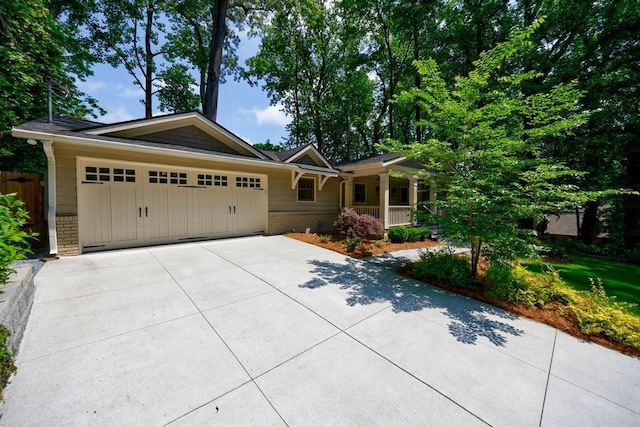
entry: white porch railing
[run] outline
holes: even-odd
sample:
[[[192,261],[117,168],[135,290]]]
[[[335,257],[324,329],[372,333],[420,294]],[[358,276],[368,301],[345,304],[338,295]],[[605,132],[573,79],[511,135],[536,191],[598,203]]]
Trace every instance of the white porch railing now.
[[[389,226],[402,225],[411,225],[411,215],[412,207],[404,205],[402,206],[389,206],[389,215],[388,222]],[[380,208],[377,206],[354,206],[353,209],[360,215],[365,214],[370,215],[376,218],[380,218]]]
[[[389,220],[388,222],[390,226],[399,225],[411,225],[411,216],[412,206],[389,206]]]
[[[358,214],[360,215],[367,214],[365,215],[370,215],[376,218],[380,218],[379,213],[380,211],[378,206],[352,206],[354,207],[350,207]]]

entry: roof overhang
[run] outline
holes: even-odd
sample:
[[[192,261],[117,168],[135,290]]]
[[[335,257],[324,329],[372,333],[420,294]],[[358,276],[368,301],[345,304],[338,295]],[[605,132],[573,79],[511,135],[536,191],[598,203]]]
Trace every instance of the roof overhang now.
[[[167,147],[132,144],[110,140],[106,137],[95,136],[96,139],[84,137],[82,135],[51,133],[28,130],[13,127],[11,135],[17,138],[40,140],[87,147],[118,150],[123,152],[140,153],[159,155],[168,155],[183,158],[214,161],[221,163],[245,165],[274,169],[289,170],[318,175],[325,177],[338,177],[339,171],[332,169],[323,170],[320,168],[306,167],[306,165],[274,162],[267,159],[263,160],[238,156],[221,155],[213,152],[208,153],[201,150],[197,152],[181,150]]]
[[[100,135],[115,134],[114,136],[129,138],[142,136],[146,134],[154,133],[186,126],[194,126],[212,137],[233,148],[239,149],[244,152],[255,156],[261,159],[267,159],[267,156],[228,130],[199,113],[194,111],[184,113],[161,116],[124,122],[101,126],[92,129],[88,129],[83,132],[94,135]]]

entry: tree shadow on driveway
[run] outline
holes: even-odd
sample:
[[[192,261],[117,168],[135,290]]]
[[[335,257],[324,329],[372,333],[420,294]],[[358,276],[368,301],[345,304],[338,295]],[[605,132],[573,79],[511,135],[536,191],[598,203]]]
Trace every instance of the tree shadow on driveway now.
[[[496,346],[505,347],[509,336],[519,336],[525,333],[508,322],[518,319],[518,316],[484,303],[434,287],[419,281],[401,276],[390,270],[364,261],[349,259],[347,264],[313,260],[307,262],[316,267],[311,272],[316,275],[313,279],[298,286],[312,290],[327,286],[336,286],[349,292],[346,301],[348,306],[368,305],[375,303],[390,303],[394,313],[425,312],[432,310],[445,316],[448,320],[447,326],[451,335],[455,337],[460,343],[475,344],[480,337],[484,337]]]

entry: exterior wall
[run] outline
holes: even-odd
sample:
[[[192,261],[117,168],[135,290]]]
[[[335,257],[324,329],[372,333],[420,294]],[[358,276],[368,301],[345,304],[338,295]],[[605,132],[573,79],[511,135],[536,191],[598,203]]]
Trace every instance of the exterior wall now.
[[[333,223],[337,218],[339,214],[339,209],[334,211],[322,212],[270,212],[268,220],[269,222],[269,230],[268,234],[280,234],[288,232],[304,232],[308,227],[312,233],[329,233],[334,230]]]
[[[315,202],[297,202],[297,189],[292,189],[292,177],[291,170],[285,170],[259,165],[239,165],[217,161],[181,158],[166,154],[153,154],[130,152],[109,148],[82,147],[54,142],[54,153],[56,160],[56,206],[58,242],[60,255],[78,254],[78,226],[77,179],[76,175],[77,157],[87,157],[136,162],[218,170],[222,171],[264,174],[268,176],[267,190],[268,210],[267,234],[277,234],[294,230],[303,231],[308,227],[315,232],[331,231],[339,213],[340,187],[338,178],[330,178],[319,192],[320,177],[313,174],[306,174],[302,176],[316,178]]]
[[[79,255],[78,232],[78,217],[75,215],[58,215],[56,218],[56,228],[58,243],[58,255]]]

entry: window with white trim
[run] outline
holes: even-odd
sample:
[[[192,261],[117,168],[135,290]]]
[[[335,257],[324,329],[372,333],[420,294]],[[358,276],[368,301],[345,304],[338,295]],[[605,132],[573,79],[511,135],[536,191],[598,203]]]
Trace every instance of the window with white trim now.
[[[354,183],[354,202],[357,203],[365,203],[366,201],[366,184],[362,183]]]
[[[300,202],[315,202],[315,178],[300,178],[297,185],[297,200]]]

